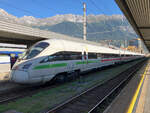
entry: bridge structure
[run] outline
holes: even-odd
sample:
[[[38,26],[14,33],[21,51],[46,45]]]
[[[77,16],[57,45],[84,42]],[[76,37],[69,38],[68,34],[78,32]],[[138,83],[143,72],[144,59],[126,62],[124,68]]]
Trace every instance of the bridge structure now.
[[[148,0],[115,0],[118,5],[128,20],[131,25],[139,36],[143,41],[145,44],[148,50],[150,51],[150,1]]]
[[[48,31],[41,30],[34,28],[21,25],[10,23],[2,21],[0,21],[0,43],[5,43],[18,44],[22,44],[29,45],[41,40],[52,38],[65,38],[67,39],[71,37],[64,35]]]
[[[49,31],[43,30],[42,30],[35,28],[30,27],[16,24],[12,23],[9,23],[4,21],[0,21],[0,43],[4,43],[17,44],[24,44],[28,46],[28,47],[37,42],[45,39],[49,39],[53,38],[64,39],[74,41],[86,43],[91,43],[97,45],[102,45],[95,42],[88,41],[84,41],[83,39],[77,37],[73,37],[57,33]],[[104,45],[102,46],[107,46],[105,45]]]

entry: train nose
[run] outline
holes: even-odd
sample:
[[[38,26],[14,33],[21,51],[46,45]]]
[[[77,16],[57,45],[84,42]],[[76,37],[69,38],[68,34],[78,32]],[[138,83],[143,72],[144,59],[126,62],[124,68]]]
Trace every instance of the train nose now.
[[[12,77],[9,79],[13,82],[23,84],[28,83],[29,77],[28,72],[17,70],[12,70],[10,77]]]

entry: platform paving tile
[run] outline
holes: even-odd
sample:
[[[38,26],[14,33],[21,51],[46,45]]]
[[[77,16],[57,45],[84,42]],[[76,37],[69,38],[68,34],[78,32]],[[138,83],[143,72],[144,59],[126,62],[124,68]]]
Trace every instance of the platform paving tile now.
[[[150,66],[149,66],[146,74],[142,89],[141,88],[141,93],[138,95],[140,95],[139,98],[135,113],[150,113],[150,72],[149,74],[150,70]]]
[[[146,75],[147,77],[146,76],[147,86],[146,91],[147,89],[146,93],[144,106],[144,110],[143,113],[150,113],[150,75]]]

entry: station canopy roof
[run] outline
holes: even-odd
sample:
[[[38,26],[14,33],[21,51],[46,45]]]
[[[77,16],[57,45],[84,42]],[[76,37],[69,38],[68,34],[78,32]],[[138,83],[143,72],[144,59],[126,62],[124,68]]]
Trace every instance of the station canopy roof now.
[[[145,44],[148,50],[150,51],[150,0],[116,0],[116,2],[128,20],[134,29],[135,31],[143,41]]]

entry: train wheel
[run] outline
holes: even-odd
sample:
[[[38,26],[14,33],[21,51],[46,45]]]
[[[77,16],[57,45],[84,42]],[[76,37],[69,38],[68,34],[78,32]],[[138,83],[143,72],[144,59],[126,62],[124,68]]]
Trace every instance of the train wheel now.
[[[68,80],[67,74],[63,73],[65,74],[61,74],[57,75],[56,80],[57,82],[62,83],[69,81]]]
[[[78,69],[77,72],[76,70],[74,74],[75,78],[78,78],[80,75],[80,71]]]
[[[81,71],[78,70],[74,71],[70,73],[68,73],[68,77],[67,75],[69,81],[75,80],[75,79],[79,77],[80,72]]]

